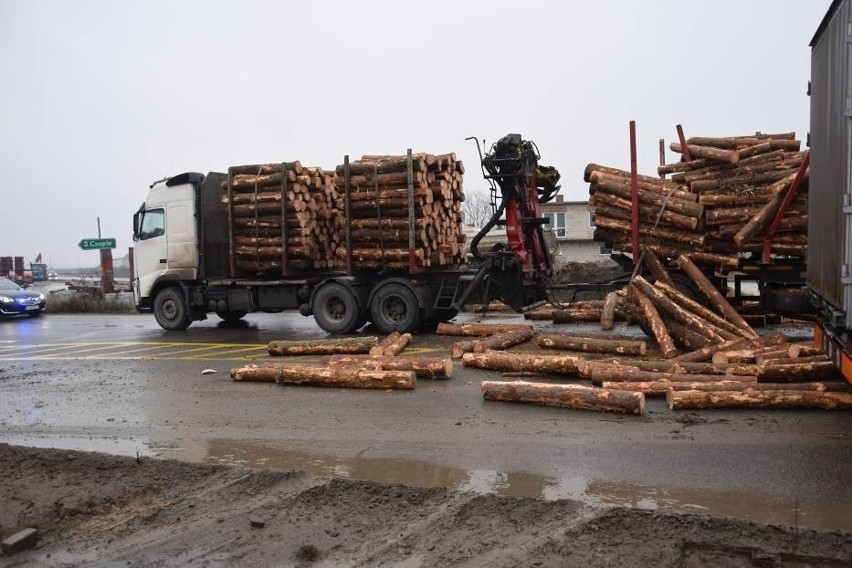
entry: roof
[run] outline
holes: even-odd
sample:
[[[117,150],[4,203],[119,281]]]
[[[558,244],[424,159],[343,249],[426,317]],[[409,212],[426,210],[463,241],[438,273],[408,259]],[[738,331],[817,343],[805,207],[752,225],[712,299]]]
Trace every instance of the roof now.
[[[809,45],[812,49],[820,39],[832,18],[842,4],[849,0],[834,0],[824,16],[815,33]]]

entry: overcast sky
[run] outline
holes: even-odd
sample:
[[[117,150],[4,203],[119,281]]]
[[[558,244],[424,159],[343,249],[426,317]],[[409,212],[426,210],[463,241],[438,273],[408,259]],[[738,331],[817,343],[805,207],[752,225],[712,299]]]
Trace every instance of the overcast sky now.
[[[588,199],[582,172],[587,162],[629,168],[628,120],[637,120],[640,171],[653,174],[658,161],[657,140],[676,138],[674,124],[682,123],[688,136],[794,131],[804,140],[808,125],[809,42],[831,0],[592,1],[345,1],[281,2],[0,0],[0,165],[3,185],[0,226],[0,255],[33,258],[39,252],[56,267],[97,265],[97,253],[79,251],[77,241],[97,235],[96,217],[100,216],[103,236],[118,238],[117,258],[125,255],[131,241],[131,218],[153,180],[185,171],[225,171],[229,165],[298,160],[332,169],[347,154],[402,154],[408,148],[435,153],[455,151],[467,166],[466,190],[483,187],[475,147],[463,138],[473,135],[491,142],[512,131],[537,142],[544,163],[560,169],[567,200]]]

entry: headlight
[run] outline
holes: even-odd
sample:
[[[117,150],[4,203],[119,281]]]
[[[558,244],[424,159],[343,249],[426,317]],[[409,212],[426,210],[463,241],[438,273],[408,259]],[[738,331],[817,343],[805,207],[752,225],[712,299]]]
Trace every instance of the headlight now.
[[[38,293],[38,298],[39,302],[44,301],[45,299],[45,295],[42,293]]]
[[[14,303],[14,299],[11,297],[3,295],[0,295],[0,302],[5,303]]]

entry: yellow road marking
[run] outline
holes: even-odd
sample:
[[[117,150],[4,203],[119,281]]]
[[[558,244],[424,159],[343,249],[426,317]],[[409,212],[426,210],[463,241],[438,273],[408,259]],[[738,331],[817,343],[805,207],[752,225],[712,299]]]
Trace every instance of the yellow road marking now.
[[[3,346],[9,348],[4,352],[0,352],[0,360],[47,360],[58,361],[82,359],[87,360],[202,360],[211,358],[215,360],[240,360],[244,357],[228,358],[229,354],[264,350],[264,357],[267,344],[216,343],[186,342],[93,342],[91,343],[68,343]],[[202,352],[209,352],[212,357],[205,357]],[[75,353],[68,353],[68,349],[76,349]],[[116,351],[102,353],[110,348]]]

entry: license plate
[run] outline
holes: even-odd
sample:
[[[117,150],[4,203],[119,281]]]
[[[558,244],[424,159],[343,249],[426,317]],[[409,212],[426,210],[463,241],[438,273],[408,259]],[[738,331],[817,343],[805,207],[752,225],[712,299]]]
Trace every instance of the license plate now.
[[[27,311],[38,310],[40,306],[36,305],[30,305],[25,308]]]

